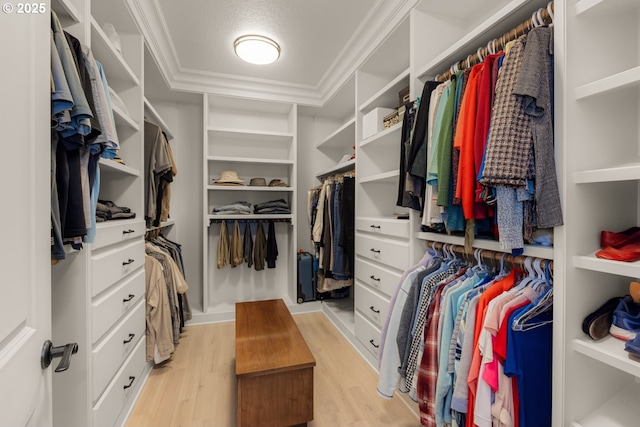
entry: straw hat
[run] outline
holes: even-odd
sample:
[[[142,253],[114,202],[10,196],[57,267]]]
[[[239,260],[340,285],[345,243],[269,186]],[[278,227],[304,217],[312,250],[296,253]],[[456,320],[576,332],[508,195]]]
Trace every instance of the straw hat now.
[[[213,182],[215,184],[240,184],[244,183],[244,180],[239,178],[237,172],[235,171],[222,171],[219,179],[214,179]]]
[[[255,177],[250,180],[250,186],[267,186],[265,178],[259,177]]]
[[[268,186],[271,187],[287,187],[287,185],[283,180],[279,179],[274,179],[270,181]]]

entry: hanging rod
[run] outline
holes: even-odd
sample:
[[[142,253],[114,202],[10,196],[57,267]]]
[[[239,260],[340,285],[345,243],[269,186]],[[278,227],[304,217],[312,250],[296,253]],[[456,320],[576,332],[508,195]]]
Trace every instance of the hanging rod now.
[[[515,40],[519,37],[526,34],[532,29],[539,26],[549,25],[553,22],[554,2],[550,1],[546,8],[541,8],[533,12],[532,17],[528,19],[503,35],[488,42],[486,46],[478,48],[476,52],[470,55],[466,58],[453,64],[447,71],[436,76],[435,80],[440,82],[450,79],[453,69],[463,70],[479,63],[488,55],[493,51],[493,53],[498,52],[504,48],[508,42]]]
[[[527,258],[534,259],[540,259],[543,266],[548,268],[553,272],[553,261],[547,259],[535,257],[527,255],[523,255],[515,257],[509,253],[490,250],[491,249],[483,249],[475,248],[473,252],[467,251],[464,246],[433,241],[426,241],[426,245],[439,251],[448,250],[452,251],[470,260],[474,257],[475,251],[481,251],[481,258],[491,257],[491,259],[498,261],[504,259],[504,261],[522,268],[526,268],[525,261]]]
[[[356,173],[355,169],[345,171],[331,174],[320,177],[318,178],[323,182],[329,179],[337,180],[342,179],[346,177],[351,178],[355,177]]]

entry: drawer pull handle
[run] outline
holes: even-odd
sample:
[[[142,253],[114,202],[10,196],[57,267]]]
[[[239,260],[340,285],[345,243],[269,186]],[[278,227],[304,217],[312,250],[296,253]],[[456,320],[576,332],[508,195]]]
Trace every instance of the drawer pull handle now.
[[[125,389],[130,388],[135,380],[135,376],[129,376],[129,383],[123,387]]]
[[[380,229],[382,227],[378,225],[370,225],[370,228],[376,229]]]
[[[376,310],[374,306],[370,306],[370,310],[375,313],[378,314],[380,313],[380,310]]]
[[[123,230],[123,234],[127,234],[134,233],[135,231],[130,229],[128,230]]]
[[[127,302],[132,300],[135,296],[134,294],[129,294],[127,298],[123,299],[123,302]]]
[[[371,248],[370,251],[374,253],[378,253],[378,254],[382,251],[378,250],[374,249],[376,248]]]
[[[126,344],[131,342],[135,336],[135,334],[130,333],[128,339],[124,340],[123,343],[124,344]]]
[[[122,263],[123,266],[128,265],[134,262],[136,260],[132,259],[127,259],[129,260]]]
[[[379,278],[374,277],[376,276],[371,275],[370,278],[371,279],[375,281],[380,282],[381,279]]]
[[[376,348],[379,348],[379,345],[376,345],[373,339],[372,339],[369,341],[372,346]]]

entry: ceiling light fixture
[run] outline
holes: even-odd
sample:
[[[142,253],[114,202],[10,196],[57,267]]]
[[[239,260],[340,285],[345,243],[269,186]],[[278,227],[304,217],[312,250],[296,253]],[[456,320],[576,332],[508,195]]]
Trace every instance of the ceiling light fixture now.
[[[257,35],[245,35],[235,40],[234,45],[234,49],[239,58],[247,62],[260,65],[273,63],[280,57],[280,46],[273,40],[263,36]]]

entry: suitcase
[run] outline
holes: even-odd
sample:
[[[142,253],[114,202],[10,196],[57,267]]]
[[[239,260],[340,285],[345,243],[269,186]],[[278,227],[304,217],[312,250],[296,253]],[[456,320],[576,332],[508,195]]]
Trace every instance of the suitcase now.
[[[315,258],[312,254],[308,252],[300,251],[297,256],[297,302],[300,303],[316,300],[316,292],[317,268]]]

